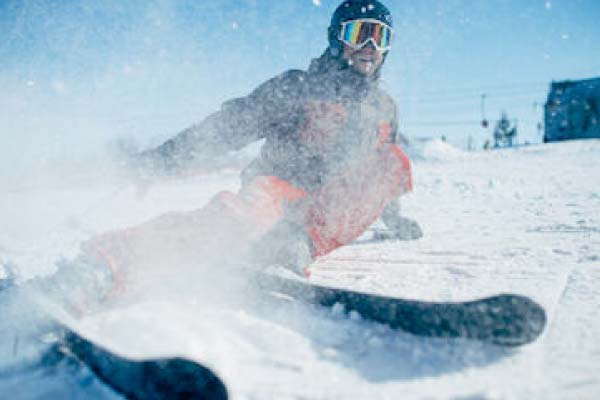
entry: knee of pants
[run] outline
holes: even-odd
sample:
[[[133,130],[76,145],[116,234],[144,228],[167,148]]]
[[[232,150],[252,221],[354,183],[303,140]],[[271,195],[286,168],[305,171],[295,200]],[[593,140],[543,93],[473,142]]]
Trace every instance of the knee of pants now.
[[[413,184],[412,167],[411,162],[409,158],[403,150],[395,144],[391,146],[391,152],[395,161],[396,165],[397,172],[396,177],[397,183],[400,188],[400,194],[403,193],[409,192],[413,190]]]

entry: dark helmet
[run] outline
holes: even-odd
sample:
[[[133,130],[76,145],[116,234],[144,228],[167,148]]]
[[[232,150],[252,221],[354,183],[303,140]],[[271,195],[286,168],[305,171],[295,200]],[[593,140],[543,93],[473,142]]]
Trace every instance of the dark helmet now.
[[[336,9],[332,17],[328,31],[329,45],[332,52],[336,55],[340,53],[343,46],[339,39],[342,23],[353,20],[360,19],[374,19],[384,23],[393,28],[392,15],[388,8],[377,0],[346,0]]]

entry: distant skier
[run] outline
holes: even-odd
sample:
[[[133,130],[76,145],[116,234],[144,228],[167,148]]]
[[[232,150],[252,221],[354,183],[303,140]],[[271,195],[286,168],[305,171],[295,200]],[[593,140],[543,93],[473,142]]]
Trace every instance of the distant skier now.
[[[168,214],[131,229],[107,233],[84,244],[81,258],[62,269],[77,269],[76,275],[85,275],[94,289],[102,287],[112,288],[145,272],[134,269],[153,263],[166,266],[179,265],[194,260],[199,264],[207,261],[205,249],[220,246],[222,254],[212,255],[211,259],[250,260],[261,265],[279,264],[302,274],[313,260],[355,240],[380,216],[394,238],[408,240],[422,237],[421,230],[416,222],[400,216],[398,197],[412,190],[411,163],[396,141],[398,124],[397,108],[392,98],[378,87],[382,66],[392,45],[392,16],[384,5],[374,0],[346,0],[334,12],[328,32],[329,46],[320,58],[313,60],[308,71],[290,70],[264,83],[247,96],[225,102],[220,110],[156,148],[139,154],[135,165],[150,174],[178,172],[205,163],[229,151],[240,149],[253,142],[265,139],[260,155],[242,174],[242,187],[238,193],[223,192],[211,200],[207,206],[197,211]],[[83,264],[93,267],[86,273]]]

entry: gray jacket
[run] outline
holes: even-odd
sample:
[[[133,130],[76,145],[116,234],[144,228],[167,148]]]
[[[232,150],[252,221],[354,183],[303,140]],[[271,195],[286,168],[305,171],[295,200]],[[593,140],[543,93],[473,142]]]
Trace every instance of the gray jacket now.
[[[360,162],[360,158],[376,150],[377,145],[382,141],[395,142],[398,124],[396,106],[391,97],[378,87],[379,73],[369,79],[361,75],[326,51],[320,58],[314,60],[307,71],[291,70],[265,82],[247,96],[225,102],[220,109],[197,124],[185,130],[159,147],[144,154],[166,169],[181,169],[232,150],[238,150],[255,141],[265,139],[260,156],[247,167],[242,176],[245,181],[257,175],[275,175],[304,190],[311,191],[319,187],[337,175],[348,163]]]

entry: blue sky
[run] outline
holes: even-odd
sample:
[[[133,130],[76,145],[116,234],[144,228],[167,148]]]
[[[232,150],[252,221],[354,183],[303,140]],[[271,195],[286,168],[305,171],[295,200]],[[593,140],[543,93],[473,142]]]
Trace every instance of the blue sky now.
[[[289,68],[306,68],[311,58],[319,55],[326,46],[326,27],[338,0],[223,0],[212,2],[187,0],[121,1],[39,1],[0,0],[0,83],[11,91],[0,96],[0,103],[8,113],[0,117],[3,126],[22,131],[21,140],[37,140],[32,118],[61,128],[66,138],[90,134],[97,142],[131,134],[144,144],[154,144],[215,110],[227,98],[244,95],[266,79]],[[462,146],[470,134],[478,144],[490,135],[477,124],[481,117],[481,94],[486,93],[485,110],[488,118],[495,120],[503,109],[519,120],[523,139],[539,141],[536,129],[550,81],[600,76],[600,2],[596,0],[472,0],[422,1],[390,0],[386,3],[395,15],[396,39],[384,72],[385,85],[400,104],[402,119],[401,130],[410,137],[444,136]],[[76,129],[55,121],[75,116],[81,121]],[[97,127],[86,132],[84,120]]]

